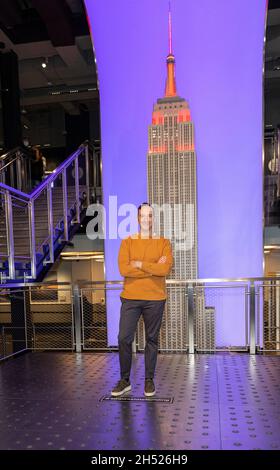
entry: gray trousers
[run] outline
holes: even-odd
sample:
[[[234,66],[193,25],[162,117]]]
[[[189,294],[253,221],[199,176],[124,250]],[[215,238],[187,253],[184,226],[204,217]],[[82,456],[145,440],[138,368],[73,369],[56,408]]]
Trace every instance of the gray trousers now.
[[[145,327],[146,344],[145,349],[145,378],[154,378],[155,369],[157,360],[158,346],[158,338],[162,320],[166,299],[162,300],[133,300],[120,297],[122,303],[121,307],[118,339],[119,349],[120,373],[121,377],[129,380],[132,360],[132,345],[137,327],[137,324],[142,313]]]

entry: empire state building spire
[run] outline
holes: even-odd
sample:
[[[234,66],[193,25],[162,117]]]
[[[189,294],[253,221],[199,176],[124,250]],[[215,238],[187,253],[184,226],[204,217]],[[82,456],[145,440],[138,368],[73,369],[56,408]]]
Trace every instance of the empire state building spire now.
[[[169,2],[169,12],[168,16],[169,24],[169,53],[167,57],[167,76],[165,90],[165,97],[172,97],[177,96],[176,88],[175,75],[175,58],[172,51],[172,30],[171,11],[170,0]]]

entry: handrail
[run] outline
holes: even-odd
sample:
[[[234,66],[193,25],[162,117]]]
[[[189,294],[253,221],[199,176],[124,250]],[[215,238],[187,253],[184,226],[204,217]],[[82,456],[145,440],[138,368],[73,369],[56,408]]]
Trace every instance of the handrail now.
[[[13,211],[16,198],[26,204],[26,221],[29,231],[29,245],[28,252],[30,256],[30,266],[24,276],[24,279],[36,279],[37,275],[37,268],[43,261],[43,265],[53,263],[55,255],[55,250],[60,243],[69,241],[69,231],[73,225],[80,223],[80,215],[85,203],[89,204],[91,199],[90,190],[94,185],[93,178],[93,164],[96,160],[91,161],[89,153],[90,143],[84,143],[63,162],[36,188],[30,194],[19,189],[10,186],[4,183],[0,183],[0,191],[2,208],[4,211],[7,247],[8,275],[0,273],[0,283],[7,280],[11,281],[17,278],[15,260],[18,260],[17,250],[15,249],[14,230],[14,218]],[[40,226],[35,223],[38,215],[35,204],[38,197],[43,194],[46,199],[45,204],[47,211],[47,228],[45,233],[40,232]],[[55,193],[53,192],[54,182],[62,176],[58,186],[61,191],[61,198],[62,202],[61,213],[55,215],[54,220],[53,199]],[[80,183],[79,165],[82,161],[85,169],[84,178],[84,183]],[[70,183],[70,187],[75,189],[69,203],[69,194],[68,189],[69,177],[73,184]],[[74,173],[71,177],[66,170],[74,162]]]
[[[17,157],[15,157],[7,163],[0,167],[0,172],[6,169],[6,168],[17,160]],[[0,158],[1,160],[1,156]],[[4,158],[3,160],[5,160]]]
[[[0,156],[0,181],[5,184],[7,181],[10,186],[20,190],[24,189],[25,191],[29,190],[31,181],[31,163],[32,159],[30,155],[27,153],[27,149],[23,149],[22,147],[17,147],[13,149]]]
[[[19,146],[17,147],[16,147],[10,150],[4,154],[0,155],[0,160],[4,160],[11,156],[12,156],[18,152],[20,152],[24,153],[22,148]]]
[[[1,192],[1,188],[6,192],[12,193],[22,197],[22,198],[26,198],[24,199],[29,200],[31,195],[27,193],[21,191],[17,189],[5,184],[6,183],[0,183],[0,190]]]
[[[30,193],[30,199],[36,199],[39,195],[40,193],[44,191],[46,187],[56,179],[78,156],[85,150],[85,146],[81,145],[78,150],[75,151],[50,174],[41,184]]]
[[[198,350],[195,341],[195,330],[194,326],[196,317],[198,311],[194,301],[196,295],[194,283],[206,289],[210,286],[204,284],[216,282],[223,283],[235,281],[236,282],[250,282],[250,288],[246,287],[244,294],[246,299],[245,318],[245,344],[246,348],[251,355],[255,355],[261,346],[259,336],[261,332],[258,300],[260,296],[258,281],[271,281],[272,283],[266,285],[273,287],[275,281],[280,281],[280,276],[271,276],[267,277],[225,278],[190,279],[182,280],[167,280],[167,285],[180,284],[184,287],[184,292],[186,300],[185,306],[188,317],[187,327],[188,329],[188,353],[193,354]],[[53,282],[55,281],[28,283],[17,282],[9,284],[0,285],[0,296],[10,295],[11,291],[17,292],[21,288],[26,289],[35,288],[39,286],[44,289],[52,289],[57,290],[61,286],[69,288],[73,293],[74,300],[81,299],[84,286],[91,286],[92,289],[100,289],[100,284],[104,286],[103,288],[110,290],[106,285],[122,285],[124,281],[118,280],[109,281],[104,280],[100,281],[85,281],[77,282],[73,284],[69,282]],[[223,288],[228,286],[218,286]],[[111,289],[116,289],[116,287],[111,287]],[[262,285],[266,286],[265,282]]]
[[[215,282],[245,282],[268,281],[280,281],[280,276],[271,276],[267,277],[258,277],[236,278],[208,278],[190,279],[180,280],[166,279],[166,283],[169,285],[176,284],[186,285],[187,284],[196,284]],[[31,282],[33,283],[25,282],[18,282],[6,284],[0,284],[0,288],[18,288],[16,287],[42,286],[42,285],[47,287],[48,285],[53,286],[68,285],[72,286],[72,282],[50,281],[44,282]],[[122,284],[123,280],[122,279],[118,280],[84,281],[76,282],[76,284],[80,286],[91,285],[102,285],[107,284],[111,285],[118,284]]]
[[[83,144],[78,150],[74,152],[63,162],[36,188],[30,193],[26,193],[18,190],[7,185],[3,183],[0,183],[0,189],[2,188],[11,192],[17,194],[30,200],[38,197],[40,193],[44,191],[47,186],[57,178],[57,176],[61,174],[64,169],[65,169],[84,151],[85,147]]]
[[[273,276],[271,277],[259,277],[237,278],[207,278],[176,280],[166,278],[166,284],[190,284],[210,282],[247,282],[267,280],[280,281],[280,276]],[[110,284],[122,282],[122,280],[107,281],[105,280],[103,281],[81,281],[77,284],[81,285],[92,284],[92,283],[97,284],[102,284],[106,283]]]

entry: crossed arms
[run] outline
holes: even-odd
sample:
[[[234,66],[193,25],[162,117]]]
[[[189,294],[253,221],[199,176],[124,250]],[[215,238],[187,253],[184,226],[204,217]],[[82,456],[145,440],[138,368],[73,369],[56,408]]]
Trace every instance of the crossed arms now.
[[[123,239],[120,248],[118,258],[118,262],[120,274],[124,277],[128,277],[141,278],[149,277],[153,275],[158,276],[167,276],[171,269],[173,264],[173,260],[172,249],[170,241],[167,239],[164,240],[164,243],[162,255],[157,263],[144,261],[134,260],[130,260],[128,243],[128,239]]]

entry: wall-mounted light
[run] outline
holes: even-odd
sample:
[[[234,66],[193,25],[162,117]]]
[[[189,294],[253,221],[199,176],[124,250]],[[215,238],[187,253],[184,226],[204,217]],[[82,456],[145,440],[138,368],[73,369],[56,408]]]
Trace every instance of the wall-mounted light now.
[[[61,259],[69,261],[86,260],[93,260],[99,262],[104,262],[104,254],[100,252],[78,252],[73,251],[71,252],[65,252],[61,253]]]
[[[46,68],[48,64],[48,57],[46,57],[45,60],[43,60],[41,64],[42,68]]]

